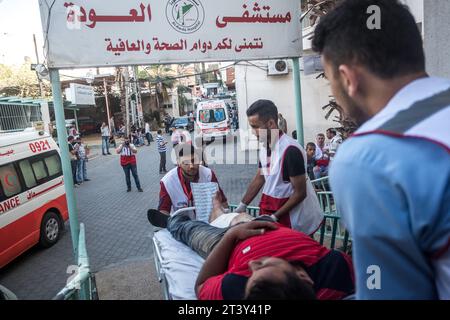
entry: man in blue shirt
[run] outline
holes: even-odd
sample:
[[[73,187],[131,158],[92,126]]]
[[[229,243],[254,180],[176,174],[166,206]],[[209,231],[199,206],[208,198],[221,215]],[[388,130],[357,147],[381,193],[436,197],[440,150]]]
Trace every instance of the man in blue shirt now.
[[[314,50],[321,53],[325,72],[343,116],[354,120],[360,129],[340,147],[330,168],[330,182],[337,206],[353,238],[353,255],[356,277],[357,299],[450,299],[450,125],[450,80],[429,77],[426,73],[422,39],[413,17],[407,8],[397,0],[347,0],[323,18],[315,30],[313,45]],[[367,9],[373,5],[378,6],[382,28],[371,26],[371,11]]]

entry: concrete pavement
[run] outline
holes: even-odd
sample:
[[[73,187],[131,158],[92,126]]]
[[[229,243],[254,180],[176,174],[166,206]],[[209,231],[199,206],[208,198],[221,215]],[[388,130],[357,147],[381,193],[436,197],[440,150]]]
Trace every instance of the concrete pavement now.
[[[87,249],[93,271],[97,272],[97,281],[100,297],[106,299],[159,299],[161,291],[154,275],[153,256],[151,241],[153,230],[146,217],[146,209],[158,207],[159,181],[161,177],[158,172],[159,166],[159,155],[154,144],[149,147],[145,146],[139,148],[138,157],[138,171],[144,193],[137,192],[132,179],[133,191],[127,194],[123,170],[119,164],[119,155],[102,156],[101,152],[88,162],[88,176],[91,180],[76,188],[77,205],[79,213],[79,221],[85,223],[86,233]],[[19,299],[50,299],[64,286],[70,275],[66,271],[69,265],[73,264],[70,235],[68,224],[66,230],[59,242],[51,248],[44,250],[34,247],[0,271],[0,283],[15,293]],[[257,166],[253,165],[211,165],[218,177],[220,183],[230,203],[238,203],[255,173]],[[174,166],[168,163],[167,170]],[[231,149],[231,144],[225,150]]]

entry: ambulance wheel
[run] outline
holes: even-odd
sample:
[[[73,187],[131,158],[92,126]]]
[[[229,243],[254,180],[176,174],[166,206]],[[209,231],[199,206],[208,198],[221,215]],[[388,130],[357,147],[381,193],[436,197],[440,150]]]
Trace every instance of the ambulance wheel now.
[[[49,211],[44,216],[41,223],[39,244],[43,247],[46,248],[53,246],[59,239],[61,234],[62,226],[61,220],[59,216],[55,212]]]

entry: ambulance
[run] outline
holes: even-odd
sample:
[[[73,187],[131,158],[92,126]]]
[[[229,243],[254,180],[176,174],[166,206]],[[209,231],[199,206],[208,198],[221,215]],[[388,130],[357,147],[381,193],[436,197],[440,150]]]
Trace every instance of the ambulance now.
[[[66,220],[68,220],[68,213],[59,148],[51,136],[44,132],[30,128],[20,132],[8,133],[0,133],[0,269],[4,266],[33,246],[39,244],[43,247],[49,247],[55,244],[60,237]]]
[[[228,112],[226,103],[222,100],[209,100],[205,101],[198,102],[196,113],[196,136],[200,136],[204,138],[219,137],[229,137],[231,134],[231,123]]]

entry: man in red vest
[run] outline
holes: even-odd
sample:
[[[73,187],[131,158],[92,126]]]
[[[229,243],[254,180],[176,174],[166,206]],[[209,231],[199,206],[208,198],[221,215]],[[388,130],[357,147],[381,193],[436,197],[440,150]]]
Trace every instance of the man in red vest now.
[[[181,144],[176,148],[177,158],[177,167],[169,171],[161,180],[159,211],[167,215],[183,207],[188,207],[193,205],[193,197],[191,189],[191,183],[195,183],[218,182],[216,175],[212,170],[200,164],[200,157],[196,149],[190,144]],[[223,207],[228,208],[227,200],[219,185],[219,190]]]
[[[124,171],[126,180],[127,188],[127,192],[131,192],[131,186],[130,171],[133,176],[136,186],[139,192],[143,192],[140,183],[137,171],[137,167],[136,158],[135,154],[137,153],[137,149],[134,145],[130,143],[130,138],[126,137],[124,141],[116,150],[117,153],[120,154],[120,163]]]
[[[323,219],[323,215],[315,192],[306,174],[306,154],[302,146],[292,138],[281,131],[278,126],[278,110],[274,103],[268,100],[257,100],[247,111],[248,120],[253,132],[257,136],[260,143],[265,144],[260,148],[259,157],[259,168],[236,212],[245,212],[247,205],[254,199],[261,189],[263,189],[260,204],[260,214],[271,215],[272,219],[287,227],[312,235],[319,227]]]

